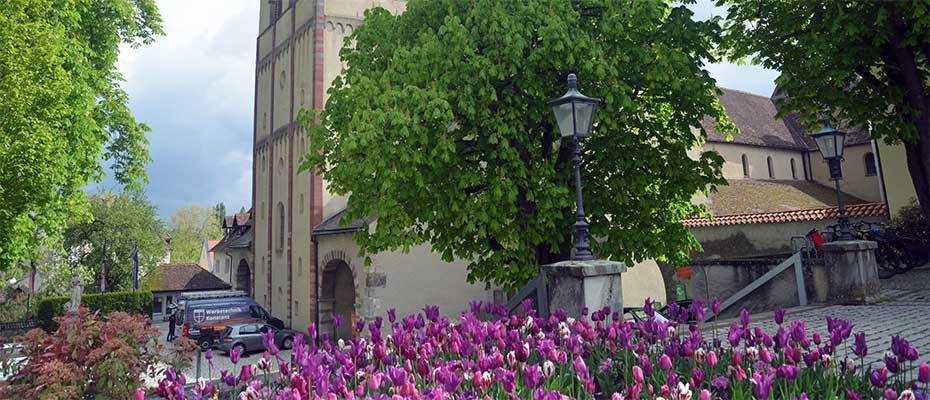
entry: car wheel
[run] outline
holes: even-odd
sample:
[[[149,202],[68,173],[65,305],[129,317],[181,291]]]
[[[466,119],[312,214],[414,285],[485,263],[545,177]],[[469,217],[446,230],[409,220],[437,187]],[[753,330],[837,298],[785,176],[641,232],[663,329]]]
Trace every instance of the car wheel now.
[[[245,345],[241,343],[238,343],[233,346],[233,348],[239,349],[239,352],[241,356],[245,356],[247,351],[247,350]]]
[[[287,350],[291,349],[293,345],[293,338],[289,336],[285,337],[282,341],[282,349]]]
[[[205,351],[211,348],[213,343],[212,339],[206,338],[201,338],[198,343],[201,349],[201,350]]]

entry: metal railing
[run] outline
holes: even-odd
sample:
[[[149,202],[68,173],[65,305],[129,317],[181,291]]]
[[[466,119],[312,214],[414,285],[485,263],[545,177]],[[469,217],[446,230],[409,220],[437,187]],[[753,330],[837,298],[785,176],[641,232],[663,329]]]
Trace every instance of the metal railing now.
[[[732,295],[721,303],[720,308],[721,312],[735,304],[787,269],[794,267],[799,305],[803,306],[808,304],[805,280],[803,267],[802,252],[799,251],[794,254],[749,284]],[[714,317],[714,313],[709,313],[704,319],[705,323]]]
[[[513,313],[521,306],[523,301],[527,299],[532,299],[535,307],[537,311],[537,315],[543,318],[548,318],[549,314],[549,307],[548,288],[544,273],[540,273],[534,278],[522,289],[518,292],[508,301],[506,305],[508,312]]]

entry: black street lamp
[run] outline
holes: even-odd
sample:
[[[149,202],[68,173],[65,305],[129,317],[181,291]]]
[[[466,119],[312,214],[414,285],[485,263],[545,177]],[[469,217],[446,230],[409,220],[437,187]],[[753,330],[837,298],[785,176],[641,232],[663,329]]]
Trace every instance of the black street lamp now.
[[[581,158],[579,140],[588,136],[592,128],[595,111],[600,100],[585,96],[576,89],[578,80],[576,74],[568,74],[568,91],[560,98],[550,101],[549,104],[552,108],[563,140],[571,137],[574,147],[572,160],[574,167],[576,199],[576,221],[574,225],[574,244],[575,250],[571,260],[591,260],[595,258],[590,250],[589,241],[589,230],[584,214],[580,172]]]
[[[830,174],[830,178],[834,180],[839,214],[838,220],[840,240],[853,240],[850,233],[848,219],[840,188],[840,180],[842,177],[841,164],[845,141],[845,133],[836,130],[830,123],[830,116],[825,114],[822,119],[823,127],[817,132],[810,135],[814,140],[822,156],[828,163]]]

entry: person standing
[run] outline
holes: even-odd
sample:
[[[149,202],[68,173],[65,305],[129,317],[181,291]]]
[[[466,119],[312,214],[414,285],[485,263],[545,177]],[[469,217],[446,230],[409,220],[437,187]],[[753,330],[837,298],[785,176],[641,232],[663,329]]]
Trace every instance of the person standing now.
[[[168,325],[168,330],[167,341],[170,342],[176,339],[176,328],[178,317],[178,308],[176,304],[172,303],[168,307],[169,312]]]

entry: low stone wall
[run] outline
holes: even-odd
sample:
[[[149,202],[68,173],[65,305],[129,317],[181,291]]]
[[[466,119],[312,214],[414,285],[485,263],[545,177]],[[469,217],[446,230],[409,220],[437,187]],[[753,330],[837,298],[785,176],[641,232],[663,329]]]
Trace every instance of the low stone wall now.
[[[690,298],[705,300],[708,304],[715,296],[722,302],[750,284],[780,264],[786,258],[761,258],[755,259],[700,260],[692,263],[692,277],[684,281]],[[769,311],[778,307],[785,308],[799,305],[797,289],[797,283],[794,267],[790,267],[766,283],[721,313],[722,317],[736,316],[744,308],[751,312]],[[809,265],[811,260],[805,260],[804,268],[805,274],[805,283],[810,289],[813,279]]]

